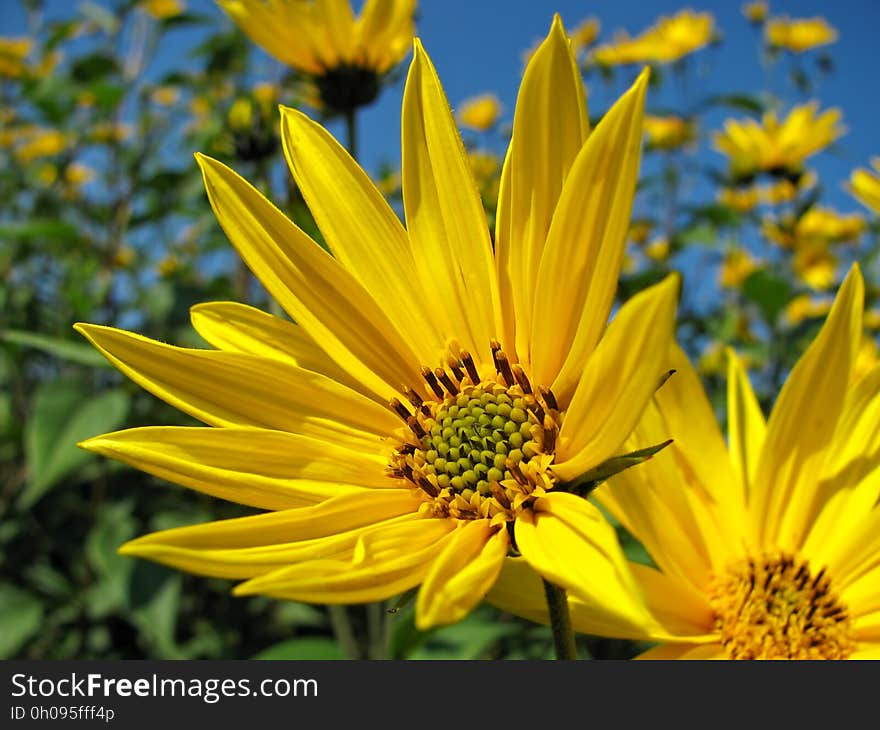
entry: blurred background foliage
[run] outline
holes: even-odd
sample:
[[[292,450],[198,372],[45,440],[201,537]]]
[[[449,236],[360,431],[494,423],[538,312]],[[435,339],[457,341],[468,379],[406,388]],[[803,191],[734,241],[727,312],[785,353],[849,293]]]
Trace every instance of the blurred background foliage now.
[[[128,426],[189,423],[186,418],[123,378],[71,330],[77,320],[115,325],[180,345],[205,346],[189,326],[189,306],[201,301],[233,299],[279,313],[234,255],[211,213],[191,153],[201,150],[228,163],[255,184],[319,241],[319,235],[281,160],[276,104],[304,107],[314,116],[324,116],[296,78],[279,70],[272,82],[254,80],[253,48],[220,11],[192,13],[181,0],[86,0],[49,14],[40,0],[19,0],[27,19],[28,35],[0,38],[0,458],[0,658],[344,658],[325,607],[230,596],[227,581],[195,578],[115,554],[120,543],[144,532],[245,514],[244,508],[199,495],[77,449],[77,440]],[[704,121],[720,110],[741,125],[747,118],[766,129],[834,78],[833,54],[824,43],[804,49],[762,31],[767,20],[753,2],[742,21],[757,29],[756,63],[780,64],[788,78],[787,94],[713,87],[710,74],[694,74],[694,56],[705,48],[724,53],[723,35],[712,23],[687,18],[686,45],[669,50],[655,26],[630,39],[603,40],[599,18],[569,29],[585,76],[593,121],[604,111],[593,99],[612,99],[628,85],[640,63],[651,62],[653,88],[674,85],[686,90],[677,108],[649,108],[643,166],[619,296],[621,301],[674,269],[685,274],[678,337],[701,371],[722,422],[727,346],[745,355],[766,412],[793,362],[815,333],[850,262],[860,260],[869,282],[863,366],[877,360],[879,228],[876,215],[857,205],[844,213],[826,206],[824,195],[843,181],[819,179],[805,161],[814,154],[832,154],[836,138],[805,122],[791,132],[802,148],[769,162],[744,154],[705,154],[726,145]],[[401,658],[550,658],[550,631],[483,606],[460,624],[425,634],[414,629],[411,603],[386,613],[389,656]],[[491,226],[502,160],[496,152],[511,128],[497,99],[490,92],[456,106]],[[645,648],[636,643],[580,637],[582,656],[629,658]],[[370,172],[399,211],[400,183],[396,159]],[[630,558],[648,561],[644,549],[621,531]],[[148,73],[160,55],[168,72]],[[353,610],[356,634],[368,616]],[[822,138],[817,150],[804,152],[803,145]]]

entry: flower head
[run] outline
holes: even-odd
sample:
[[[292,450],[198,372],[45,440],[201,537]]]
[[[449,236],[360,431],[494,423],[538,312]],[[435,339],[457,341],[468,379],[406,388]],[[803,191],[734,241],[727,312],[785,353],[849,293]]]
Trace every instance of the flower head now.
[[[206,575],[244,579],[235,592],[330,604],[383,600],[421,584],[415,610],[421,627],[458,620],[483,598],[509,553],[517,550],[547,579],[564,588],[580,579],[589,565],[566,560],[575,543],[621,569],[624,563],[613,529],[578,491],[591,479],[643,460],[620,450],[662,377],[658,363],[671,339],[678,283],[674,275],[626,302],[608,326],[637,179],[646,72],[590,132],[581,78],[559,17],[524,74],[503,172],[493,247],[468,160],[435,69],[418,41],[405,85],[402,118],[402,188],[406,230],[365,173],[324,128],[294,109],[282,110],[282,141],[294,178],[331,252],[331,256],[238,175],[214,159],[199,156],[211,204],[230,241],[296,324],[236,303],[203,304],[192,309],[193,325],[216,350],[183,349],[108,327],[78,324],[78,328],[110,361],[140,385],[207,424],[207,428],[140,428],[88,439],[83,447],[210,494],[270,511],[266,514],[149,534],[124,546],[122,551]],[[614,592],[627,595],[624,570],[599,577]]]
[[[670,115],[665,116],[645,115],[644,128],[648,147],[654,149],[673,150],[688,144],[696,139],[696,129],[693,122],[678,116]]]
[[[659,433],[674,433],[675,444],[645,465],[614,477],[595,495],[646,548],[657,567],[629,564],[654,621],[639,627],[626,624],[624,614],[602,611],[586,585],[572,604],[572,623],[581,631],[605,635],[646,636],[664,643],[646,653],[645,658],[720,658],[809,659],[876,658],[880,653],[878,586],[880,579],[880,481],[876,478],[880,459],[880,370],[875,366],[859,379],[854,378],[862,333],[863,281],[855,266],[842,286],[822,329],[792,370],[766,422],[740,360],[730,352],[727,397],[728,439],[723,438],[708,398],[682,350],[673,347],[669,360],[677,372],[659,391],[633,438],[634,445]],[[504,607],[539,618],[533,598],[539,590],[514,560],[490,597]]]
[[[256,44],[278,60],[303,75],[315,84],[323,105],[330,111],[343,112],[372,102],[378,93],[382,76],[404,59],[413,43],[415,0],[367,0],[359,17],[355,18],[349,0],[216,0],[226,12]]]
[[[494,94],[483,94],[467,99],[461,104],[456,116],[458,121],[461,126],[480,131],[488,130],[495,125],[501,112],[501,103]]]
[[[600,45],[593,51],[593,60],[600,65],[617,65],[637,63],[672,63],[708,45],[715,36],[714,17],[709,13],[696,13],[690,10],[683,10],[673,16],[662,16],[656,24],[635,37],[630,37],[625,33],[619,33],[612,43]]]
[[[875,213],[880,214],[880,157],[876,157],[871,160],[874,171],[863,168],[859,168],[853,171],[846,187],[853,196]]]
[[[844,133],[846,129],[840,124],[841,114],[838,109],[830,109],[818,114],[818,104],[814,102],[793,108],[786,118],[780,122],[775,112],[767,112],[760,123],[753,119],[735,120],[730,118],[725,122],[724,131],[714,134],[714,147],[729,157],[731,175],[736,179],[747,179],[762,171],[781,176],[797,176],[802,172],[804,161],[829,145]]]
[[[754,24],[761,24],[766,20],[769,10],[768,3],[761,0],[747,3],[742,7],[742,12],[745,18],[750,22]]]
[[[765,26],[765,38],[768,45],[773,48],[781,48],[792,52],[799,53],[821,46],[835,42],[838,37],[837,31],[824,18],[820,17],[805,19],[793,19],[786,17],[778,17],[769,19]]]

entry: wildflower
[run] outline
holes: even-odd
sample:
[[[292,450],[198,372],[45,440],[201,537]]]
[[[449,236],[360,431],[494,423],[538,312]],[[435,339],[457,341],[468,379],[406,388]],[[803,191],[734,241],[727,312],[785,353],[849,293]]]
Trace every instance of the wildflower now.
[[[601,65],[616,65],[638,63],[672,63],[708,45],[715,37],[714,18],[711,13],[695,13],[690,10],[683,10],[673,16],[665,16],[660,18],[657,23],[638,36],[631,38],[623,31],[615,36],[614,42],[597,47],[592,54],[593,61]]]
[[[641,459],[619,451],[661,379],[657,363],[671,340],[678,280],[671,276],[625,303],[607,328],[635,189],[647,72],[589,134],[582,82],[559,17],[523,77],[501,186],[494,252],[467,158],[440,82],[418,40],[404,92],[402,119],[404,227],[367,176],[327,131],[297,110],[283,109],[282,138],[293,175],[333,256],[328,254],[250,185],[218,161],[199,156],[211,204],[229,239],[295,324],[235,303],[203,304],[192,310],[193,326],[216,350],[181,349],[113,328],[81,324],[76,327],[116,366],[146,389],[208,424],[209,428],[139,428],[89,439],[82,446],[210,494],[271,511],[265,514],[150,534],[125,545],[121,551],[205,575],[246,579],[234,592],[321,603],[355,603],[386,599],[421,584],[416,606],[417,624],[423,628],[460,619],[482,599],[514,545],[544,579],[564,588],[583,579],[590,563],[567,561],[574,543],[617,566],[624,565],[613,529],[578,492],[579,481]],[[596,579],[626,611],[627,578],[604,570]]]
[[[719,285],[724,288],[739,288],[751,274],[762,266],[762,262],[754,258],[746,249],[736,248],[729,252],[724,258],[719,271]]]
[[[803,170],[804,161],[826,147],[846,132],[840,122],[841,115],[839,109],[829,109],[818,115],[818,104],[814,102],[795,107],[783,121],[779,121],[775,112],[766,112],[761,123],[751,119],[737,120],[729,119],[725,122],[724,131],[714,134],[714,147],[729,157],[731,175],[736,180],[749,179],[759,172],[765,172],[782,177],[799,175]]]
[[[185,3],[181,0],[140,0],[139,6],[148,14],[157,20],[163,20],[180,15],[185,11]]]
[[[796,53],[800,53],[821,46],[835,42],[838,37],[837,31],[824,18],[820,17],[805,19],[793,19],[786,17],[770,18],[765,25],[765,39],[770,48],[781,48]]]
[[[859,201],[875,213],[880,214],[880,157],[875,157],[870,161],[874,169],[873,172],[863,168],[859,168],[853,171],[849,180],[844,187]]]
[[[495,125],[501,112],[501,105],[497,97],[493,94],[484,94],[465,100],[461,105],[456,116],[461,126],[480,131],[488,130]]]
[[[644,129],[648,148],[654,149],[673,150],[683,146],[693,141],[696,137],[696,130],[692,122],[677,116],[671,115],[666,116],[646,115],[644,122]]]
[[[16,78],[22,76],[27,70],[26,59],[33,47],[32,39],[25,37],[0,37],[0,77]]]
[[[830,299],[826,298],[817,299],[808,294],[803,294],[795,297],[787,304],[783,312],[783,316],[788,325],[795,326],[808,319],[816,319],[825,316],[829,311],[832,303]]]
[[[601,25],[599,19],[595,17],[590,17],[585,19],[572,30],[569,34],[571,41],[573,51],[577,57],[594,44],[599,35],[601,29]]]
[[[769,8],[767,3],[760,0],[745,4],[742,8],[742,12],[744,16],[749,22],[757,25],[763,23],[766,19],[768,14]]]
[[[589,633],[655,638],[661,645],[643,654],[643,658],[840,659],[880,657],[878,586],[880,579],[880,482],[876,479],[880,450],[876,425],[880,419],[880,370],[875,366],[857,380],[853,378],[862,332],[863,281],[856,266],[844,282],[822,329],[792,370],[766,423],[741,362],[730,352],[727,395],[728,440],[726,444],[699,379],[682,351],[673,346],[669,361],[677,372],[657,393],[631,443],[650,442],[652,435],[674,433],[674,445],[637,469],[622,472],[596,491],[596,497],[645,547],[657,567],[628,564],[655,621],[639,625],[591,600],[587,586],[570,602],[575,629]],[[541,618],[535,603],[541,585],[523,569],[522,561],[509,560],[489,598],[506,609]]]
[[[221,7],[255,43],[279,61],[305,76],[316,88],[320,102],[328,111],[345,113],[372,102],[377,96],[384,76],[403,59],[411,47],[414,31],[415,0],[366,0],[359,18],[355,18],[349,0],[217,0]]]

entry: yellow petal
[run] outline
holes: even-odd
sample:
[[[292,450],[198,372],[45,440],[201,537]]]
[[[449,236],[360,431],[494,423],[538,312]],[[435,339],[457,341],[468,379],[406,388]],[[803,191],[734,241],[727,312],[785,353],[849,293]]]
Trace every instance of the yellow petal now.
[[[403,385],[420,383],[420,363],[370,296],[350,273],[287,218],[255,189],[225,165],[202,155],[197,155],[211,204],[220,223],[233,245],[260,281],[295,321],[345,370],[385,401],[396,396]]]
[[[678,288],[678,275],[670,275],[661,283],[642,291],[623,305],[596,349],[581,368],[581,378],[564,418],[560,434],[559,461],[552,469],[564,480],[571,480],[616,454],[633,429],[658,385],[672,336]]]
[[[143,536],[125,544],[118,550],[122,554],[147,559],[194,573],[227,578],[244,578],[255,577],[302,561],[329,558],[352,560],[356,545],[366,531],[386,529],[408,521],[422,521],[417,514],[418,502],[412,498],[408,490],[384,490],[376,493],[366,491],[341,495],[314,506],[161,531]]]
[[[713,629],[714,614],[705,594],[696,590],[689,584],[652,568],[630,562],[629,566],[651,612],[658,620],[669,637],[703,642],[714,640]]]
[[[416,605],[416,625],[422,631],[441,624],[453,623],[463,618],[481,601],[498,576],[509,547],[509,539],[506,529],[494,530],[488,520],[472,520],[456,531],[432,565],[419,592]]]
[[[398,330],[406,334],[407,340],[421,363],[433,364],[442,352],[444,338],[434,329],[421,288],[417,283],[417,273],[406,232],[394,212],[362,169],[325,129],[297,110],[282,107],[282,137],[286,157],[298,185],[328,245],[336,258],[370,293]]]
[[[457,338],[462,347],[482,361],[489,358],[489,343],[500,329],[498,290],[486,218],[468,161],[447,100],[435,70],[421,44],[416,40],[413,60],[405,86],[402,117],[402,182],[406,220],[424,293],[433,309],[444,321],[446,336]]]
[[[755,474],[751,512],[757,517],[757,533],[765,542],[784,550],[795,550],[801,545],[806,527],[804,520],[810,509],[820,468],[843,406],[850,373],[862,335],[862,311],[864,287],[858,266],[854,265],[842,286],[822,329],[792,370],[775,404],[768,423],[766,437]]]
[[[358,22],[357,30],[362,57],[361,63],[382,73],[386,71],[404,57],[411,47],[414,31],[413,18],[416,4],[416,0],[366,0]]]
[[[639,164],[643,113],[648,74],[645,70],[633,86],[602,119],[581,149],[566,179],[549,231],[538,271],[535,306],[531,326],[531,362],[536,382],[550,383],[559,400],[568,401],[575,389],[585,362],[605,328],[615,293],[625,246]]]
[[[581,76],[560,18],[556,14],[550,32],[531,58],[523,76],[517,99],[512,137],[503,172],[504,182],[499,193],[496,229],[496,260],[506,324],[515,318],[516,326],[515,350],[524,357],[528,354],[538,269],[550,225],[565,179],[588,134],[589,121]],[[514,342],[504,342],[509,349]]]
[[[355,22],[349,0],[313,0],[312,11],[315,24],[325,29],[328,45],[332,45],[335,49],[339,59],[343,61],[352,61],[355,42]]]
[[[614,614],[620,623],[630,626],[628,636],[649,636],[651,632],[661,630],[647,609],[618,543],[615,531],[596,508],[585,499],[566,493],[553,493],[535,502],[534,510],[520,514],[515,525],[517,547],[534,571],[547,580],[565,589],[571,597],[581,601],[600,615]],[[590,632],[589,628],[581,625],[580,630]]]
[[[78,323],[75,327],[117,368],[139,385],[171,405],[210,425],[219,426],[253,426],[295,432],[303,422],[318,422],[335,431],[340,424],[356,434],[365,431],[377,435],[389,435],[399,425],[396,417],[386,408],[320,374],[275,360],[232,352],[181,348],[154,341],[139,335],[112,328]]]
[[[744,368],[733,350],[728,349],[727,403],[728,433],[730,462],[742,487],[742,494],[747,497],[766,433],[766,425],[765,420]]]
[[[268,314],[247,305],[233,302],[210,302],[193,305],[190,310],[191,322],[195,330],[212,346],[220,349],[279,359],[328,376],[356,390],[366,392],[365,388],[339,367],[306,333],[302,328],[286,320]]]
[[[89,439],[78,445],[88,450],[126,463],[156,476],[223,499],[265,509],[283,509],[311,504],[364,487],[399,489],[401,482],[386,475],[388,460],[382,455],[379,442],[373,454],[305,436],[261,429],[240,428],[145,427],[111,433]]]
[[[233,593],[237,595],[259,594],[283,599],[319,603],[358,603],[383,600],[412,588],[423,581],[433,562],[451,538],[456,525],[454,520],[429,518],[377,530],[363,536],[352,561],[332,560],[318,560],[305,562],[258,577],[237,586]]]

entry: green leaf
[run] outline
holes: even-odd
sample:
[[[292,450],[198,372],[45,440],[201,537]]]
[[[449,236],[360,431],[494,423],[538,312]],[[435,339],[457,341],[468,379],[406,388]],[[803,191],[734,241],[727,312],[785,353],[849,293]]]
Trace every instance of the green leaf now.
[[[61,479],[92,459],[92,455],[77,447],[77,443],[89,437],[118,428],[125,421],[130,405],[130,398],[123,390],[112,390],[95,397],[89,396],[76,381],[61,381],[45,382],[38,390],[35,398],[33,414],[25,426],[25,450],[30,480],[19,498],[19,507],[28,508],[36,502]]]
[[[36,218],[28,221],[4,223],[0,224],[0,238],[29,240],[40,239],[49,239],[69,241],[79,239],[79,233],[78,229],[70,224],[62,221]]]
[[[305,637],[283,641],[266,648],[251,658],[253,659],[268,660],[341,660],[345,659],[344,653],[335,641],[326,637]]]
[[[36,348],[66,361],[94,367],[111,367],[109,363],[99,352],[89,345],[81,342],[76,342],[38,333],[15,330],[7,330],[0,335],[3,340],[11,343]]]
[[[82,83],[91,83],[105,78],[118,72],[119,66],[115,58],[111,55],[101,52],[96,52],[78,59],[71,65],[71,74],[73,78]]]
[[[106,506],[99,511],[96,523],[89,532],[85,544],[84,552],[86,561],[96,577],[96,581],[84,595],[89,615],[94,618],[100,618],[126,606],[129,600],[130,577],[136,565],[132,559],[118,554],[118,548],[123,543],[135,535],[136,527],[130,500]]]
[[[0,584],[0,659],[6,659],[15,655],[26,643],[33,636],[40,630],[43,615],[43,607],[40,601],[32,595],[9,584]]]
[[[751,274],[745,281],[742,288],[743,294],[758,307],[766,322],[771,324],[775,322],[779,314],[785,307],[791,297],[791,285],[783,278],[775,275],[765,270],[759,270]]]

